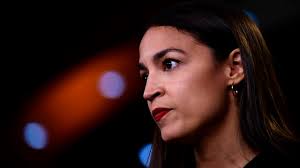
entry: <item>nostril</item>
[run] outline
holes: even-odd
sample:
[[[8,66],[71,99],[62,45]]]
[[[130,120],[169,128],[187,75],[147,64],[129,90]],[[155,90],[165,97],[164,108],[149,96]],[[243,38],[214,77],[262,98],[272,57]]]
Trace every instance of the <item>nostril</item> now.
[[[150,100],[152,101],[154,98],[159,96],[160,94],[160,92],[155,92],[152,96],[151,94]]]
[[[158,92],[155,92],[151,94],[144,94],[144,99],[147,100],[151,101],[157,97],[161,95],[161,92],[157,91]]]

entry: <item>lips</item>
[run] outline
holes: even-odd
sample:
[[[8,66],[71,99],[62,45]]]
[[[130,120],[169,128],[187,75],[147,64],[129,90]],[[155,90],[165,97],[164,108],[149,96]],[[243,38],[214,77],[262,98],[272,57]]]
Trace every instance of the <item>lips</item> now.
[[[171,109],[169,108],[155,108],[152,112],[152,116],[153,116],[156,122],[160,121],[162,117],[166,115]]]

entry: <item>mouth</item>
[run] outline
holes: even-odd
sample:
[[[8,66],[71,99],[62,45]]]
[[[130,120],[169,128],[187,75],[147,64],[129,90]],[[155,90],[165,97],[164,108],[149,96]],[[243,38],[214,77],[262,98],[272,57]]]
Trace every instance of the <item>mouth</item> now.
[[[173,110],[169,108],[156,108],[152,111],[152,115],[155,121],[158,122],[162,119],[162,117],[166,115],[170,110]]]

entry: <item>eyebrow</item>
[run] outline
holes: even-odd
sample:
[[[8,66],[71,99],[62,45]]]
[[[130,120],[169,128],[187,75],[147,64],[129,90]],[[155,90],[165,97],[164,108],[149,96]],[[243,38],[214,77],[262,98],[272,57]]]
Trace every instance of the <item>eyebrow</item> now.
[[[167,53],[172,52],[178,52],[184,54],[185,54],[185,51],[177,48],[169,48],[162,50],[155,54],[154,55],[152,58],[153,62],[157,62],[155,61],[159,60],[164,57]],[[139,63],[138,66],[139,69],[142,70],[147,70],[146,66],[142,63]]]

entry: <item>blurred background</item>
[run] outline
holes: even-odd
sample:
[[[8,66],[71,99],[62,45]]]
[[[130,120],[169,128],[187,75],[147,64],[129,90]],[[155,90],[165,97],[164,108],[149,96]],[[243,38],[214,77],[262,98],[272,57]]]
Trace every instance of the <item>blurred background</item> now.
[[[140,168],[145,167],[145,161],[150,145],[154,123],[142,98],[143,90],[136,65],[138,60],[138,45],[143,29],[143,21],[152,13],[164,6],[176,1],[172,0],[156,1],[147,0],[143,2],[120,2],[116,1],[102,2],[88,6],[78,3],[63,4],[45,3],[7,4],[2,6],[4,11],[1,19],[2,35],[2,85],[2,96],[0,152],[0,167],[67,167],[81,165],[85,167],[121,167]],[[274,0],[270,1],[236,0],[212,0],[218,3],[226,3],[236,5],[244,9],[259,25],[274,57],[275,68],[284,92],[288,100],[290,123],[297,133],[300,133],[298,102],[299,90],[299,65],[297,61],[299,56],[299,29],[300,5],[298,0]]]

